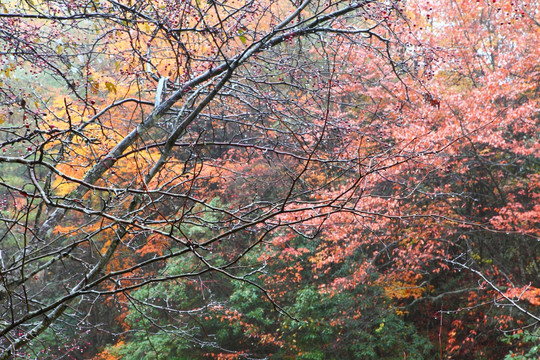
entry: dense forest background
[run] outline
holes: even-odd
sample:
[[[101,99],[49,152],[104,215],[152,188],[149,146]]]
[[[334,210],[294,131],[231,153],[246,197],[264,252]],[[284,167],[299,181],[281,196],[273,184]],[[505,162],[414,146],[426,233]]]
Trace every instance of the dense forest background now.
[[[540,3],[536,0],[347,1],[335,0],[5,0],[0,5],[0,358],[125,360],[152,359],[538,359],[540,355]]]

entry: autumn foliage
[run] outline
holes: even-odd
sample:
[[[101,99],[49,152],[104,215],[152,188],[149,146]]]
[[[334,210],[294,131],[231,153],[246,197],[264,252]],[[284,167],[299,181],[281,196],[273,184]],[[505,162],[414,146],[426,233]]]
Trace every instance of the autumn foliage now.
[[[483,0],[401,1],[189,1],[148,0],[132,1],[29,0],[0,3],[0,41],[4,54],[0,64],[0,358],[176,359],[538,359],[540,288],[539,274],[540,204],[540,4],[536,1]]]

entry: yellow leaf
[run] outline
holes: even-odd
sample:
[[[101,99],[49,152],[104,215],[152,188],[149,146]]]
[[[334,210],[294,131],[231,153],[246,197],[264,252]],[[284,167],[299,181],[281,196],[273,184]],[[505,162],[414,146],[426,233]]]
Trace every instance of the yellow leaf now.
[[[108,91],[111,92],[115,93],[116,95],[117,91],[116,87],[113,83],[109,82],[105,82],[105,85]]]
[[[99,83],[96,81],[91,81],[90,86],[91,84],[90,89],[91,93],[94,94],[94,95],[98,93],[99,87]]]
[[[245,45],[247,40],[245,36],[246,35],[242,35],[246,32],[242,29],[239,29],[238,31],[239,37],[242,43],[243,44]]]
[[[0,114],[0,125],[4,123],[5,120],[4,119],[5,115],[4,114]]]
[[[60,45],[58,45],[56,51],[57,49],[57,52],[59,55],[63,53],[63,47]]]

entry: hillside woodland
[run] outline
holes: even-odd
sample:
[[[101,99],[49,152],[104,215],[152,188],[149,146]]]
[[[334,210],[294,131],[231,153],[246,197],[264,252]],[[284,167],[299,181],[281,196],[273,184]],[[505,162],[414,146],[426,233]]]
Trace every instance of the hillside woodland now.
[[[539,0],[359,0],[3,0],[0,11],[0,359],[371,359],[538,359],[540,352],[540,6]]]

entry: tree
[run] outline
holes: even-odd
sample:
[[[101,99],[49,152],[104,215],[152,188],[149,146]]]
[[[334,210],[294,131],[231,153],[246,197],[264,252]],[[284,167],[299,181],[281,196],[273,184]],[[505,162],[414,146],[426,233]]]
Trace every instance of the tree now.
[[[538,153],[538,3],[497,1],[382,2],[372,1],[144,1],[34,2],[3,4],[1,40],[7,54],[0,70],[1,187],[2,205],[0,312],[3,358],[47,352],[51,357],[85,351],[85,357],[108,358],[200,357],[221,358],[464,358],[531,357],[538,353],[533,340],[538,332],[538,204],[540,185]]]
[[[376,153],[360,155],[340,150],[340,134],[347,130],[338,120],[343,106],[368,109],[373,98],[350,99],[358,105],[338,103],[334,97],[344,79],[370,77],[369,82],[390,82],[395,70],[393,55],[402,44],[394,30],[405,19],[399,2],[367,2],[206,1],[169,2],[165,1],[83,1],[13,2],[3,5],[1,39],[5,54],[2,73],[2,198],[2,235],[1,342],[3,359],[31,350],[45,330],[61,326],[82,332],[91,308],[103,297],[130,297],[129,292],[146,284],[199,277],[211,271],[252,285],[262,291],[278,310],[284,311],[263,286],[249,276],[263,270],[259,263],[237,268],[236,262],[274,233],[306,224],[315,232],[331,214],[350,210],[360,197],[361,163],[377,157]],[[159,271],[170,259],[188,257],[195,259],[189,267],[162,275]],[[357,74],[349,67],[351,57],[368,56],[366,69]],[[405,161],[392,155],[370,167],[368,173]],[[213,252],[230,251],[221,261],[214,260]],[[235,190],[227,194],[219,189]]]

